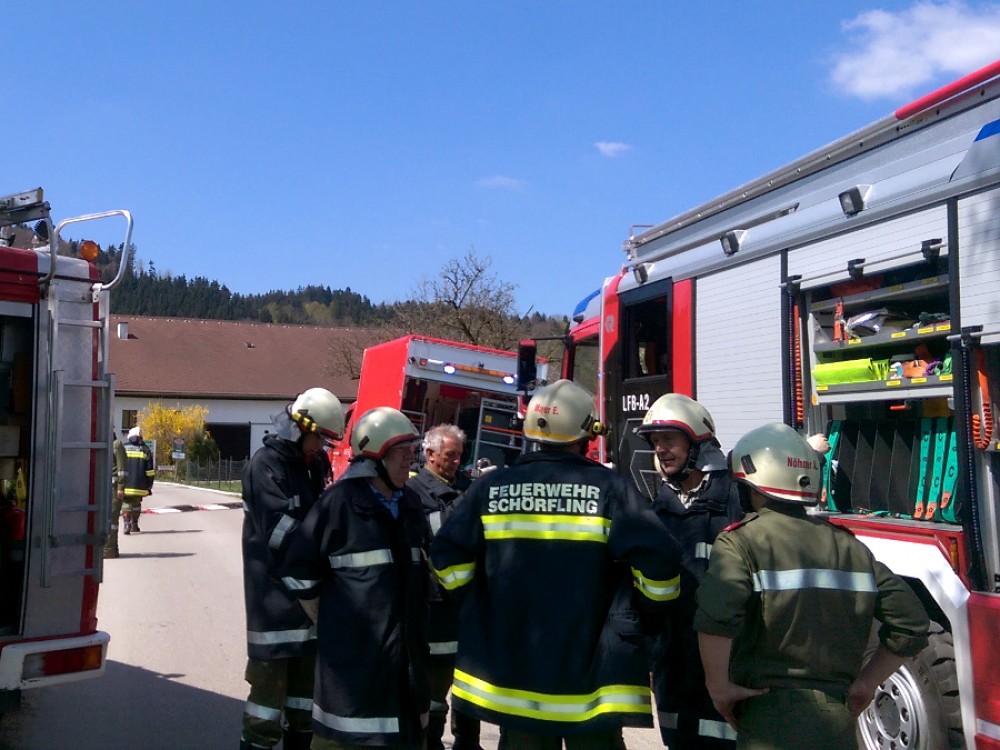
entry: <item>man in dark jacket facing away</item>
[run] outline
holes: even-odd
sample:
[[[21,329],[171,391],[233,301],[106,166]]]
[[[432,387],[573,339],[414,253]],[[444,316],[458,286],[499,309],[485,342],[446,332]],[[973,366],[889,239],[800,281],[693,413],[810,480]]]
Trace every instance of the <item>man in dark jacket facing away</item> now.
[[[651,667],[661,738],[671,750],[727,750],[735,747],[735,732],[715,709],[705,686],[696,633],[693,628],[695,590],[708,567],[709,554],[715,539],[722,530],[743,517],[737,485],[730,476],[727,462],[716,439],[714,420],[704,406],[683,394],[672,393],[661,396],[653,403],[636,432],[650,443],[662,482],[653,504],[653,510],[681,546],[684,599],[672,614],[668,626],[651,641]]]
[[[420,498],[433,535],[439,530],[442,523],[471,482],[465,474],[459,472],[466,436],[462,430],[453,424],[439,424],[425,433],[423,445],[425,463],[407,484]],[[430,616],[428,630],[430,660],[429,661],[430,711],[427,741],[427,750],[443,750],[442,738],[448,711],[447,694],[451,685],[457,649],[459,608],[444,592],[436,580],[431,582],[430,597]],[[454,711],[452,718],[453,750],[479,750],[480,721]]]
[[[543,448],[475,482],[432,541],[432,563],[445,588],[467,594],[460,621],[459,652],[452,691],[454,707],[501,726],[501,749],[556,750],[565,740],[567,749],[608,750],[620,746],[622,725],[652,726],[648,670],[637,613],[656,616],[671,608],[679,593],[679,549],[671,536],[621,476],[584,456],[590,438],[605,431],[596,418],[593,396],[571,381],[561,380],[535,393],[528,405],[522,432]]]
[[[287,546],[289,536],[315,502],[325,484],[328,465],[322,451],[327,442],[341,438],[345,421],[339,400],[326,389],[316,388],[306,390],[285,410],[275,417],[276,432],[268,435],[243,472],[244,523],[243,534],[244,585],[247,621],[248,664],[245,677],[252,687],[244,710],[241,749],[271,748],[283,737],[285,750],[306,750],[311,742],[311,716],[316,634],[311,618],[280,580],[278,565]]]
[[[429,706],[427,682],[427,633],[429,570],[427,560],[430,532],[418,498],[405,487],[419,437],[409,419],[397,409],[380,406],[363,414],[351,430],[352,462],[339,481],[326,491],[296,531],[285,560],[283,581],[301,599],[314,602],[318,626],[317,665],[314,693],[312,750],[352,750],[371,746],[414,749],[422,747]]]

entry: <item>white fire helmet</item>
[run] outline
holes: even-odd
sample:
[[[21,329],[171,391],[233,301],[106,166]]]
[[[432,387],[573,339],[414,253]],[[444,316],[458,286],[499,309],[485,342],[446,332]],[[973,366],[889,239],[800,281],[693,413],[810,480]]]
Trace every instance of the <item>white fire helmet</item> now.
[[[607,428],[598,419],[593,395],[572,381],[563,379],[539,389],[528,403],[523,428],[524,435],[529,440],[551,444],[568,444],[590,439],[595,436],[607,434]]]
[[[640,426],[635,431],[648,440],[651,434],[676,429],[682,433],[695,444],[715,438],[715,428],[714,421],[706,408],[696,401],[685,395],[676,393],[669,393],[659,397],[647,411]]]
[[[291,420],[297,424],[304,433],[315,433],[326,440],[338,440],[343,437],[345,424],[343,410],[339,399],[327,389],[317,387],[306,390],[295,399],[290,408]]]
[[[738,441],[730,453],[729,461],[731,474],[734,479],[756,490],[770,499],[793,504],[814,505],[818,502],[820,490],[820,470],[818,454],[803,436],[792,428],[782,423],[773,423],[755,429],[749,432]]]
[[[412,422],[399,410],[389,407],[376,407],[364,413],[353,427],[351,435],[351,450],[354,457],[364,457],[381,460],[389,449],[398,444],[419,440],[420,437]]]

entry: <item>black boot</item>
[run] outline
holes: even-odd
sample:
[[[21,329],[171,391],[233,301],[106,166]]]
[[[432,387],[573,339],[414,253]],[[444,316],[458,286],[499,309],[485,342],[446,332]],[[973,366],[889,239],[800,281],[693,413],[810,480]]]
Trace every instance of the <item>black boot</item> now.
[[[302,731],[284,730],[283,735],[283,750],[309,750],[313,734],[311,731]]]
[[[426,750],[444,750],[442,739],[444,733],[446,722],[446,714],[434,712],[429,715],[426,738]]]
[[[141,533],[141,528],[140,530],[139,525],[140,511],[130,511],[130,524],[131,532],[136,533]]]
[[[480,720],[453,710],[452,714],[451,727],[454,738],[453,750],[482,750],[480,743]]]

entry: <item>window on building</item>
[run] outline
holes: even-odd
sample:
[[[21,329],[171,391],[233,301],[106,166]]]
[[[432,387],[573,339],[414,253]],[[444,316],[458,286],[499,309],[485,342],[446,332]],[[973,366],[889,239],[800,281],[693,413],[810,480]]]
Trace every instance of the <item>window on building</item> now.
[[[127,431],[138,425],[138,410],[122,410],[122,417],[120,429],[124,431]]]

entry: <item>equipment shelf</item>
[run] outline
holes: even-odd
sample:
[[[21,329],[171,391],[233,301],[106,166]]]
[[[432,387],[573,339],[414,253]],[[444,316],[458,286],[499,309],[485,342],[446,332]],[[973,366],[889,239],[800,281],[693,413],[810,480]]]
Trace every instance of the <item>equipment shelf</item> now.
[[[883,303],[887,301],[896,301],[922,298],[935,291],[947,291],[949,283],[949,274],[941,274],[936,276],[928,277],[859,293],[813,302],[811,308],[813,312],[834,312],[839,302],[846,308],[853,308],[873,303]]]
[[[818,352],[850,351],[889,344],[893,344],[906,341],[923,340],[938,338],[948,335],[951,331],[951,322],[946,322],[898,331],[875,334],[861,338],[840,341],[816,342],[813,347],[814,351]]]

